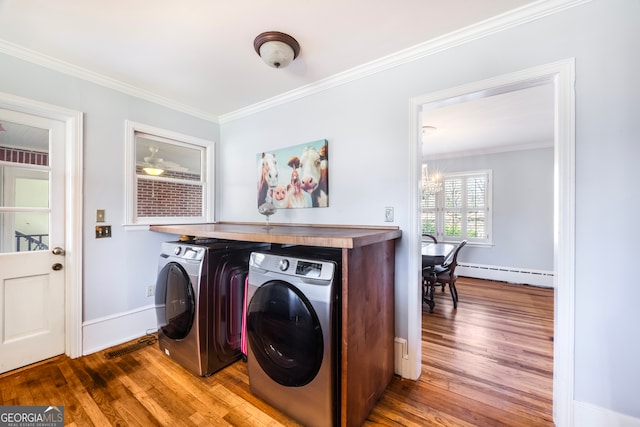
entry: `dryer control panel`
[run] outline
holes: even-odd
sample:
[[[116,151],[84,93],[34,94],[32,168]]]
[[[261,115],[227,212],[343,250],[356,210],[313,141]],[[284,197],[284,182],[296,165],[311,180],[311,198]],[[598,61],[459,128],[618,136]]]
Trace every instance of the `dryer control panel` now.
[[[250,268],[257,268],[266,271],[275,272],[288,275],[329,281],[333,279],[336,266],[334,262],[330,261],[305,259],[265,253],[253,252],[250,259]]]
[[[323,264],[319,262],[315,262],[300,260],[297,261],[296,268],[296,275],[300,275],[302,276],[309,277],[320,278],[323,266]]]
[[[178,243],[170,242],[164,242],[162,245],[162,252],[163,256],[169,256],[182,259],[189,260],[194,260],[199,261],[203,258],[205,251],[205,247],[198,246],[192,245],[187,245]]]

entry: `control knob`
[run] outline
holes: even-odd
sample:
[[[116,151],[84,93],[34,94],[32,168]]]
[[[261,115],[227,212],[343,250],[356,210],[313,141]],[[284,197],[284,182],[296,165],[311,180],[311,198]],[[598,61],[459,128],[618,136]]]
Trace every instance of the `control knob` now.
[[[176,246],[176,248],[174,250],[174,254],[176,255],[180,255],[181,251],[182,251],[182,247],[178,246]]]
[[[287,270],[289,266],[289,262],[288,260],[283,258],[279,262],[279,267],[281,271],[285,271]]]

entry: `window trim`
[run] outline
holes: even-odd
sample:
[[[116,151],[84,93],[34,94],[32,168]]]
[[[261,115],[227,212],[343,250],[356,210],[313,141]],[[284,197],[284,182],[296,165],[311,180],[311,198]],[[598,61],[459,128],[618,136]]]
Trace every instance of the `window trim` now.
[[[214,173],[212,165],[214,164],[214,150],[215,142],[148,125],[126,120],[125,127],[125,229],[147,229],[152,224],[180,224],[213,222],[214,204],[215,199],[214,188]],[[196,217],[148,217],[138,218],[137,213],[137,184],[136,161],[136,133],[141,133],[178,142],[176,145],[184,144],[199,147],[204,150],[202,169],[203,202],[203,215]]]
[[[456,243],[466,239],[469,244],[481,246],[493,246],[492,219],[493,203],[492,194],[493,178],[491,169],[484,169],[482,170],[465,171],[446,173],[440,173],[441,177],[440,181],[443,185],[443,189],[435,194],[436,197],[435,202],[436,204],[435,209],[421,207],[421,212],[435,212],[436,219],[435,230],[436,238],[440,241]],[[486,237],[482,238],[477,238],[466,236],[445,236],[444,231],[444,214],[446,210],[444,206],[444,183],[446,179],[474,176],[480,175],[486,176],[486,190],[485,188],[486,202],[485,231]],[[463,213],[468,211],[465,198],[462,199],[463,205],[459,210]],[[425,163],[422,168],[426,167]]]

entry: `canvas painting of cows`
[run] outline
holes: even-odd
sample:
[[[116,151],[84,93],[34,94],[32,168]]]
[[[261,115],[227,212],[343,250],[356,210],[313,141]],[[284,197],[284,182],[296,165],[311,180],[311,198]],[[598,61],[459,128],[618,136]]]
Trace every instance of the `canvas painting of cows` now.
[[[328,169],[328,141],[323,139],[307,143],[257,154],[258,188],[257,206],[267,203],[272,203],[277,209],[327,207],[329,202]]]

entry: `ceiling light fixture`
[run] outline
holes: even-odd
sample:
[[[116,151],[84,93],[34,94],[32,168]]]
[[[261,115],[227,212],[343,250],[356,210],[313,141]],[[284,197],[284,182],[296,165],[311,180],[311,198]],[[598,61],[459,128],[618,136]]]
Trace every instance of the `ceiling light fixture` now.
[[[422,132],[424,136],[427,136],[432,135],[437,132],[438,129],[434,126],[433,126],[426,125],[422,127]]]
[[[255,38],[254,43],[254,49],[266,64],[274,68],[283,68],[290,64],[298,55],[300,51],[300,44],[291,36],[281,32],[273,31],[262,33]]]
[[[157,176],[161,175],[166,171],[164,170],[159,168],[149,167],[144,167],[143,170],[146,174],[153,176]]]
[[[426,165],[422,165],[422,183],[423,191],[430,195],[437,193],[442,191],[442,175],[438,172],[429,175]]]
[[[157,147],[151,146],[150,145],[149,150],[151,152],[151,156],[145,157],[144,156],[144,160],[147,165],[143,167],[143,171],[147,174],[153,176],[157,176],[161,175],[166,171],[160,166],[164,159],[155,157],[159,150]]]

